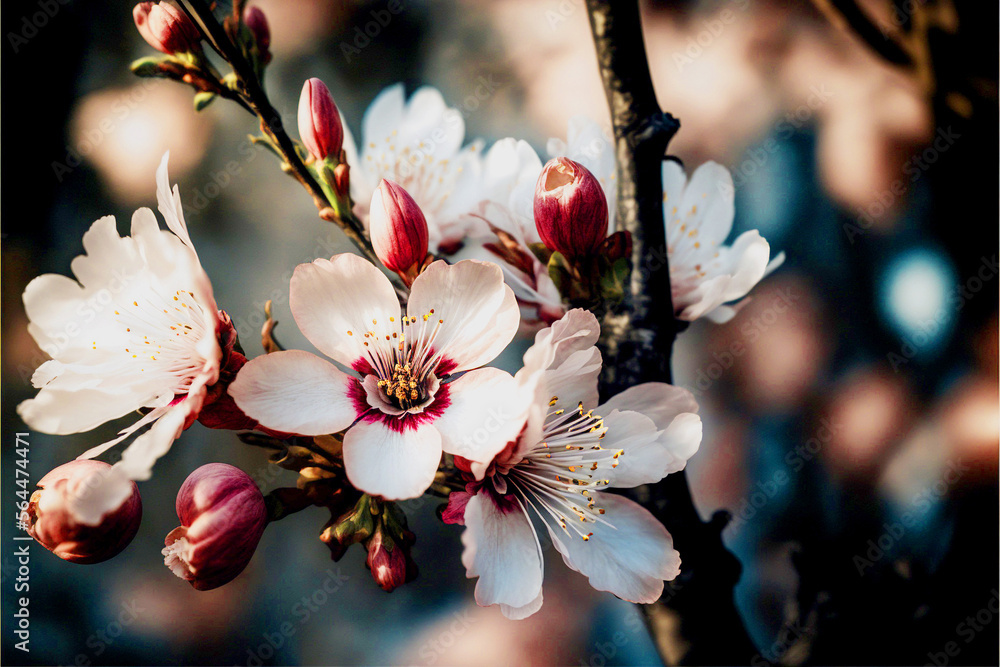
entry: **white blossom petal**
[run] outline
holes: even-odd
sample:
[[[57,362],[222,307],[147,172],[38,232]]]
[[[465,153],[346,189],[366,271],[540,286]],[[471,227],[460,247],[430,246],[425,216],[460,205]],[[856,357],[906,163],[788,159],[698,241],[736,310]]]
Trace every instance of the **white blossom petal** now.
[[[482,368],[468,372],[448,385],[450,404],[434,424],[441,434],[444,451],[470,460],[488,464],[506,445],[517,437],[525,423],[530,402],[530,397],[519,391],[515,380],[509,373],[493,368]]]
[[[347,253],[334,256],[331,260],[319,259],[296,267],[290,283],[290,308],[298,327],[310,342],[326,355],[347,366],[354,366],[361,360],[367,359],[366,343],[373,345],[376,340],[400,331],[400,309],[398,299],[388,278],[368,261],[358,256]]]
[[[540,606],[542,575],[542,555],[536,532],[524,510],[502,512],[486,494],[480,493],[469,500],[465,513],[465,531],[461,539],[466,550],[463,556],[468,578],[479,577],[475,591],[476,602],[482,606],[497,604],[506,606],[505,613],[510,612],[516,617],[518,608]]]
[[[325,360],[306,351],[291,350],[275,352],[254,358],[245,364],[228,390],[238,407],[250,417],[266,427],[278,431],[313,436],[336,433],[350,426],[359,417],[357,406],[350,396],[350,388],[358,381]]]
[[[433,481],[441,458],[441,436],[436,427],[428,423],[420,424],[415,428],[403,427],[402,431],[391,428],[381,421],[366,422],[362,421],[349,429],[345,435],[343,447],[344,464],[350,483],[363,492],[390,500],[399,500],[420,497]]]
[[[449,266],[443,261],[434,262],[413,283],[407,309],[408,316],[419,319],[426,317],[436,319],[439,327],[432,345],[446,359],[454,364],[453,372],[475,368],[491,361],[508,345],[517,331],[520,315],[513,292],[504,284],[502,270],[495,264],[473,260],[465,260]]]
[[[607,493],[595,493],[596,504],[605,510],[608,524],[601,523],[591,524],[592,535],[585,541],[574,535],[568,535],[547,519],[546,524],[556,549],[561,553],[567,566],[587,576],[592,587],[597,590],[610,592],[623,599],[637,603],[653,603],[662,595],[664,580],[672,580],[680,571],[680,556],[673,548],[672,538],[660,522],[641,506],[627,498]]]

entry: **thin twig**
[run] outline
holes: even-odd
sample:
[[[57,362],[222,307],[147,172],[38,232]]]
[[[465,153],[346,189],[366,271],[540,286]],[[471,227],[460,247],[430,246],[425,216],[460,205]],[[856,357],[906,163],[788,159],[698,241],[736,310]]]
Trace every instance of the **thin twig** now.
[[[892,36],[880,29],[862,9],[852,0],[813,0],[813,4],[820,10],[835,27],[843,30],[850,29],[873,50],[889,62],[893,64],[910,67],[914,64],[911,55],[906,48],[895,40]]]
[[[637,0],[586,0],[600,72],[612,117],[618,175],[617,223],[632,234],[633,270],[624,305],[604,317],[600,344],[605,361],[600,390],[605,398],[626,388],[650,381],[671,382],[670,359],[674,340],[682,325],[674,318],[662,202],[662,163],[668,143],[680,126],[676,119],[659,108],[649,70]],[[684,472],[678,472],[655,484],[638,488],[634,494],[670,531],[683,560],[681,574],[657,604],[643,606],[649,628],[663,660],[699,664],[749,664],[757,652],[734,605],[733,589],[739,577],[740,563],[722,545],[721,532],[726,520],[722,514],[708,523],[702,522],[694,504]]]
[[[259,119],[261,129],[277,146],[291,173],[310,193],[318,210],[326,213],[332,206],[321,187],[299,156],[294,143],[285,130],[279,113],[274,109],[255,72],[238,47],[233,43],[204,0],[183,0],[182,7],[202,30],[207,41],[233,69],[247,105]],[[359,220],[352,215],[348,220],[338,217],[320,216],[336,223],[355,245],[371,260],[378,265],[378,260],[369,240],[365,236],[363,226]]]

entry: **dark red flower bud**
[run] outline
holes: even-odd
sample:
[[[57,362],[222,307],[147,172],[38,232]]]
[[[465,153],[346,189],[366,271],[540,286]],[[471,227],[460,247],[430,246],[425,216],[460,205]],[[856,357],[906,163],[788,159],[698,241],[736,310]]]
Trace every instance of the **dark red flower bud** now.
[[[141,2],[133,8],[133,17],[138,30],[144,39],[157,50],[167,54],[182,53],[200,49],[200,32],[193,22],[182,10],[168,2]]]
[[[399,185],[391,181],[383,179],[372,196],[369,221],[372,244],[378,257],[387,268],[402,275],[410,275],[410,282],[415,278],[428,253],[429,234],[426,219],[414,199]]]
[[[243,19],[245,24],[250,30],[254,37],[257,47],[262,54],[268,53],[270,42],[270,35],[269,24],[263,11],[258,6],[250,6],[245,9]]]
[[[241,573],[250,562],[268,522],[265,500],[255,483],[247,474],[231,465],[216,463],[202,466],[191,473],[180,488],[176,501],[176,510],[182,525],[166,535],[164,553],[166,565],[179,577],[188,581],[196,590],[210,590],[228,583]]]
[[[43,546],[64,560],[76,563],[97,563],[111,558],[121,552],[136,535],[142,517],[142,505],[137,486],[131,481],[131,493],[116,510],[103,514],[96,525],[85,525],[74,510],[74,503],[85,502],[88,493],[99,486],[112,468],[109,464],[94,460],[75,460],[53,469],[40,480],[21,518],[29,534]]]
[[[298,107],[298,127],[300,136],[307,149],[314,158],[321,160],[331,157],[336,158],[340,155],[343,143],[344,133],[339,111],[328,89],[319,78],[311,78],[304,83]]]
[[[543,169],[536,184],[534,203],[534,215],[536,227],[543,242],[548,249],[559,252],[569,259],[592,255],[596,253],[608,235],[608,207],[605,195],[598,181],[585,167],[569,159],[560,157],[550,160]]]
[[[416,565],[409,556],[407,545],[393,541],[383,530],[378,530],[368,542],[368,552],[366,564],[371,571],[373,579],[384,591],[391,592],[396,588],[416,578]],[[412,533],[404,531],[403,538],[412,537]]]

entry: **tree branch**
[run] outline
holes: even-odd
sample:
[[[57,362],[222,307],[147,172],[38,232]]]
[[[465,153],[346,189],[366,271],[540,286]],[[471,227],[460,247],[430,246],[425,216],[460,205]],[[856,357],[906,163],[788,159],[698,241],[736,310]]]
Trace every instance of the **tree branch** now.
[[[261,129],[279,149],[291,175],[302,184],[311,195],[324,220],[334,221],[355,245],[378,267],[380,263],[369,241],[365,236],[362,223],[352,216],[348,219],[329,216],[330,203],[323,190],[299,156],[294,143],[285,130],[281,117],[270,102],[252,66],[233,42],[204,0],[183,0],[182,7],[200,28],[211,45],[231,66],[241,88],[242,96],[250,110],[259,118]]]
[[[637,0],[586,0],[600,71],[612,117],[618,173],[617,224],[632,234],[633,272],[623,305],[603,316],[601,346],[605,362],[600,386],[604,398],[645,381],[671,382],[670,358],[675,337],[684,326],[674,316],[662,204],[662,162],[669,142],[679,128],[679,121],[658,106],[646,56]],[[733,590],[742,569],[737,559],[724,548],[720,535],[728,516],[720,512],[708,523],[702,522],[694,505],[684,472],[679,472],[654,485],[637,488],[634,496],[668,528],[683,559],[682,573],[655,605],[643,606],[646,620],[663,660],[699,664],[748,664],[757,652],[735,608]]]
[[[813,4],[822,12],[833,25],[839,29],[853,32],[870,48],[892,64],[910,67],[914,64],[910,53],[894,39],[893,35],[879,27],[854,0],[813,0]]]

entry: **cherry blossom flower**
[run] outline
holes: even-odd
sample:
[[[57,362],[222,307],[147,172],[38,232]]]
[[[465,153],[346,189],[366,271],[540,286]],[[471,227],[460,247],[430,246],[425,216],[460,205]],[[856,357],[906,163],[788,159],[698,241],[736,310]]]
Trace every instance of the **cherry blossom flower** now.
[[[488,464],[455,459],[469,479],[464,491],[452,492],[443,518],[446,522],[464,524],[462,561],[470,578],[477,577],[476,600],[481,606],[499,605],[504,615],[515,620],[535,613],[542,604],[542,554],[532,518],[540,519],[567,565],[587,576],[593,587],[637,603],[652,603],[662,594],[663,582],[679,574],[680,559],[664,526],[637,503],[602,489],[653,483],[683,468],[701,442],[701,423],[693,396],[685,390],[661,382],[636,385],[598,406],[597,378],[602,362],[596,344],[600,327],[591,312],[577,309],[537,335],[516,378],[520,389],[534,396],[520,435]]]
[[[464,146],[465,124],[460,110],[447,106],[440,92],[430,87],[421,87],[406,101],[403,84],[396,84],[382,91],[371,104],[363,117],[360,153],[346,127],[344,145],[351,168],[351,192],[357,215],[367,224],[370,202],[375,189],[383,178],[399,184],[411,195],[423,211],[429,225],[430,247],[433,252],[449,252],[459,246],[477,220],[468,215],[481,199],[479,184],[481,140]]]
[[[496,264],[469,260],[450,265],[437,260],[415,279],[404,314],[389,280],[371,264],[356,255],[343,254],[298,266],[290,282],[290,309],[302,333],[325,355],[355,371],[361,378],[344,372],[331,363],[305,351],[274,352],[248,361],[229,390],[239,407],[264,426],[281,431],[313,436],[344,431],[343,456],[348,478],[357,489],[392,500],[420,496],[433,481],[443,451],[487,462],[517,434],[527,401],[509,374],[494,368],[478,368],[498,356],[517,331],[519,316],[515,299]],[[467,371],[455,380],[450,375]]]
[[[499,264],[522,309],[522,327],[530,331],[559,319],[565,312],[558,289],[549,276],[547,267],[532,250],[532,245],[542,244],[533,218],[533,201],[536,183],[543,166],[534,149],[526,141],[507,138],[495,143],[483,157],[481,186],[483,199],[472,213],[481,226],[470,228],[470,233],[480,233],[477,237],[468,239],[455,258],[472,258],[493,261]]]
[[[769,261],[770,249],[766,240],[755,230],[744,232],[730,245],[723,245],[731,232],[734,215],[734,186],[729,170],[715,162],[707,162],[696,169],[689,181],[682,167],[672,160],[663,163],[664,214],[666,229],[673,305],[679,319],[692,321],[704,316],[717,323],[725,322],[733,317],[744,302],[730,303],[743,298],[762,279],[784,262],[784,252]]]
[[[682,166],[668,160],[663,166],[664,212],[667,230],[673,302],[679,318],[690,321],[703,317],[721,323],[732,319],[741,303],[730,304],[745,297],[755,284],[781,265],[784,260],[783,252],[769,261],[770,247],[757,231],[745,232],[729,246],[723,245],[731,230],[734,214],[734,188],[729,171],[715,162],[708,162],[695,171],[689,184]],[[614,144],[598,123],[584,116],[576,116],[570,120],[566,141],[554,138],[548,140],[547,151],[551,158],[565,156],[584,165],[600,182],[608,199],[610,230],[614,230],[616,193]]]
[[[23,298],[32,337],[51,358],[37,369],[31,379],[39,394],[17,406],[19,415],[31,428],[50,434],[80,433],[143,408],[148,410],[142,418],[120,432],[119,437],[88,451],[79,458],[93,458],[148,426],[124,451],[103,482],[73,505],[80,522],[96,526],[102,515],[119,507],[132,491],[132,480],[148,480],[154,462],[166,453],[178,435],[198,417],[209,386],[218,380],[222,353],[217,338],[220,319],[209,280],[189,237],[177,188],[170,190],[166,154],[157,172],[157,205],[170,231],[161,230],[152,211],[143,207],[133,214],[131,236],[120,237],[112,215],[96,221],[82,239],[86,253],[74,259],[71,266],[77,280],[52,273],[37,277],[26,287]]]
[[[522,307],[522,328],[529,331],[553,322],[565,313],[561,295],[549,275],[547,267],[532,250],[533,245],[543,243],[536,226],[533,210],[536,185],[544,164],[533,148],[526,141],[507,138],[496,142],[482,157],[481,200],[472,215],[484,224],[467,228],[470,235],[485,234],[468,240],[456,257],[489,259],[498,263]],[[609,233],[614,230],[615,191],[616,185],[613,146],[597,123],[584,116],[576,116],[568,123],[567,140],[550,138],[547,148],[551,158],[566,156],[586,167],[597,179],[606,195],[609,213]]]

